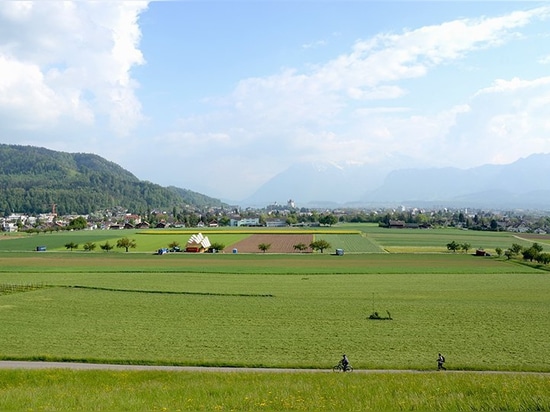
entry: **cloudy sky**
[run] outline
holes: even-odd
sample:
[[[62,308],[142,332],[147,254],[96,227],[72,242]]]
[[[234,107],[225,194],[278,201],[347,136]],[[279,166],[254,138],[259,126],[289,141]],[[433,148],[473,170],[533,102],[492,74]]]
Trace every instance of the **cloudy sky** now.
[[[33,145],[61,151],[95,153],[122,166],[143,180],[190,189],[221,199],[244,199],[272,177],[298,162],[378,165],[383,168],[456,166],[464,169],[485,164],[510,163],[532,153],[550,153],[550,2],[402,1],[242,0],[149,2],[145,1],[1,1],[0,6],[0,143]]]

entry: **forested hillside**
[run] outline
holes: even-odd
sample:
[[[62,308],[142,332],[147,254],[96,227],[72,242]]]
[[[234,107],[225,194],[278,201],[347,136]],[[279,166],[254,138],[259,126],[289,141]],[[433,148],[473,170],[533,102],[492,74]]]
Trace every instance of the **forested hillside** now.
[[[201,207],[221,205],[221,201],[187,190],[176,188],[166,188],[150,182],[142,181],[118,165],[94,154],[60,152],[38,147],[0,144],[0,214],[18,212],[34,214],[51,211],[54,203],[59,214],[67,214],[71,213],[86,214],[97,210],[121,206],[132,212],[138,213],[157,208],[179,208],[187,204]]]

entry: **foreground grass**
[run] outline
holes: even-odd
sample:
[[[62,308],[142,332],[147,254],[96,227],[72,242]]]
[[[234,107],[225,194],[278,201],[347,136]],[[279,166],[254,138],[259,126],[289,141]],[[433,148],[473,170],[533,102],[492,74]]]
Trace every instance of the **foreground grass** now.
[[[189,372],[139,371],[77,371],[52,369],[32,371],[24,370],[0,370],[0,410],[53,411],[57,410],[118,411],[140,410],[157,411],[311,411],[316,410],[339,411],[422,410],[455,411],[459,410],[508,411],[550,410],[550,377],[546,375],[453,373],[377,373],[369,374],[305,373]]]

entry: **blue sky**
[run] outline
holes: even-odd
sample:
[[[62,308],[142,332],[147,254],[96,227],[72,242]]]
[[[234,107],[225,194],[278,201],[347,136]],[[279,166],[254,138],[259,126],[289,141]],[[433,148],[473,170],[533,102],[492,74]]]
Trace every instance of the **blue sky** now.
[[[509,163],[533,153],[550,153],[550,2],[420,1],[202,1],[158,2],[0,1],[0,143],[40,146],[62,151],[95,153],[117,163],[144,180],[191,189],[214,197],[237,200],[246,198],[269,179],[296,163],[368,164],[387,170],[408,167],[466,167]]]

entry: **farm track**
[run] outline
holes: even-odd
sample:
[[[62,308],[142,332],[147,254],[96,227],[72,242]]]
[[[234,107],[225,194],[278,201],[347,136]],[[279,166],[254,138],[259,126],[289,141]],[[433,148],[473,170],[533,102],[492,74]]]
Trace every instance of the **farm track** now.
[[[34,370],[57,369],[84,370],[139,371],[149,371],[204,372],[248,373],[252,372],[257,373],[335,373],[330,369],[304,369],[282,368],[256,368],[234,367],[213,367],[179,366],[141,365],[107,364],[68,362],[15,361],[0,361],[0,369],[17,369]],[[435,370],[403,370],[393,369],[389,370],[381,369],[355,369],[353,373],[386,373],[390,374],[407,373],[464,373],[485,374],[536,375],[549,376],[550,372],[500,371],[483,371],[449,370],[442,372]]]

